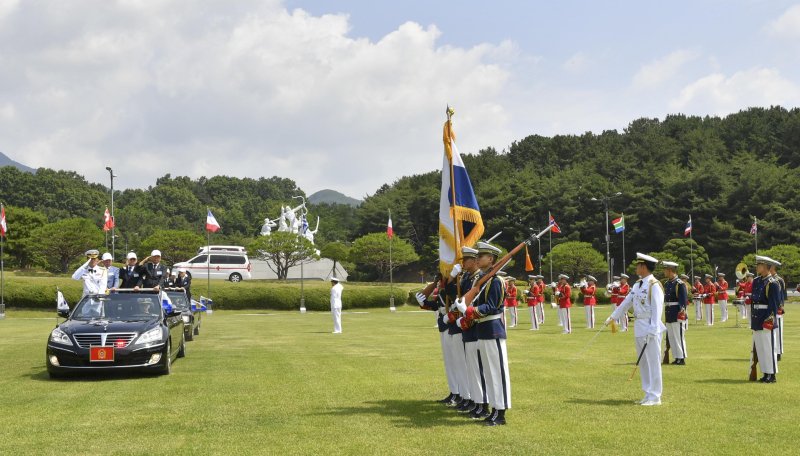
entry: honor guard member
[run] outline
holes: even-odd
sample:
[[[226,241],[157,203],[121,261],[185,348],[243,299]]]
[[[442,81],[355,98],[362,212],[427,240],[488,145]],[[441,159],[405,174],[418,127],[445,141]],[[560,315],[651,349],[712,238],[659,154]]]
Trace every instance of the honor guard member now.
[[[185,268],[177,268],[177,276],[174,283],[174,287],[182,288],[185,292],[187,296],[187,300],[191,303],[191,277]]]
[[[120,269],[112,265],[113,258],[110,253],[106,252],[102,256],[101,262],[107,271],[107,289],[116,289],[119,285],[119,275]]]
[[[590,275],[586,275],[586,282],[582,283],[580,289],[583,296],[583,300],[586,316],[586,328],[593,329],[595,325],[595,312],[594,312],[596,304],[596,278]]]
[[[558,276],[559,282],[554,293],[558,300],[558,309],[560,321],[563,328],[562,334],[571,334],[571,320],[570,309],[572,305],[571,302],[571,288],[568,282],[569,276],[565,274],[561,274]]]
[[[615,309],[621,304],[630,292],[630,286],[628,282],[630,277],[627,274],[623,273],[620,276],[620,282],[617,291],[617,302],[615,305]],[[622,332],[628,332],[629,319],[628,314],[626,311],[623,315],[616,320],[619,325]]]
[[[86,262],[76,269],[72,276],[73,280],[83,281],[83,291],[82,298],[90,295],[105,294],[107,289],[107,271],[105,267],[100,264],[99,251],[92,248],[84,253],[87,258]]]
[[[725,273],[717,273],[717,281],[716,285],[717,289],[717,294],[716,298],[719,303],[720,311],[720,322],[726,322],[728,318],[728,312],[727,305],[729,297],[728,293],[728,289],[729,285],[725,278]]]
[[[342,312],[342,299],[343,287],[337,277],[333,276],[330,279],[331,284],[330,301],[331,310],[334,327],[333,334],[341,334],[342,332],[341,316]]]
[[[546,288],[546,284],[544,282],[544,275],[538,275],[539,294],[537,300],[539,304],[536,309],[538,313],[539,319],[539,324],[543,324],[545,322],[545,318],[544,303],[545,297],[544,293]]]
[[[780,361],[783,353],[784,341],[783,333],[784,307],[785,302],[788,298],[787,287],[785,281],[777,272],[777,266],[781,266],[779,262],[775,261],[770,266],[770,274],[778,283],[781,289],[779,307],[776,316],[776,323],[775,332],[777,360]]]
[[[780,286],[778,282],[770,273],[770,266],[780,264],[769,257],[756,255],[756,271],[758,276],[753,283],[751,302],[751,329],[753,333],[753,343],[763,377],[758,381],[768,383],[775,383],[778,369],[775,334],[774,329],[780,302]]]
[[[541,292],[540,291],[538,281],[538,275],[529,275],[529,288],[526,292],[526,300],[530,314],[531,322],[531,330],[539,330],[539,320],[537,308],[539,304],[538,297]]]
[[[702,321],[703,311],[703,303],[702,305],[704,291],[704,287],[701,281],[701,276],[694,276],[694,281],[692,291],[692,300],[695,307],[695,321]]]
[[[126,266],[120,269],[119,275],[120,279],[119,288],[139,290],[138,289],[142,286],[144,273],[144,268],[137,264],[137,256],[133,251],[126,254]]]
[[[454,304],[458,296],[458,290],[459,286],[458,277],[462,269],[461,264],[455,264],[452,269],[445,285],[443,295],[440,291],[440,297],[443,297],[447,312],[443,318],[448,327],[446,342],[452,364],[455,381],[457,385],[456,390],[456,396],[452,402],[444,404],[450,407],[462,408],[472,399],[467,384],[466,354],[462,334],[462,330],[457,321],[461,314]]]
[[[464,324],[462,316],[456,322],[462,330],[462,334],[466,363],[466,387],[469,392],[469,399],[465,404],[458,408],[458,412],[468,412],[471,419],[481,419],[489,415],[488,408],[488,398],[484,387],[486,380],[481,367],[477,326]],[[459,298],[464,296],[472,287],[478,271],[477,262],[478,250],[470,247],[462,247],[462,270],[457,279],[460,285]]]
[[[509,326],[513,328],[517,326],[518,318],[518,308],[517,293],[518,291],[516,286],[514,277],[510,276],[506,278],[506,290],[505,307],[509,309],[510,318],[510,322]]]
[[[688,303],[688,289],[686,283],[681,279],[677,275],[678,264],[674,262],[664,261],[662,262],[667,280],[664,286],[664,311],[669,343],[675,359],[671,364],[680,365],[685,365],[686,352],[685,331],[686,329],[685,324],[687,319],[686,310]]]
[[[464,324],[476,323],[479,345],[480,358],[486,381],[485,388],[489,404],[494,410],[483,420],[487,426],[506,425],[505,411],[511,408],[511,390],[506,343],[506,330],[501,320],[503,313],[504,283],[501,278],[494,276],[486,282],[468,308],[460,298],[456,303],[459,309],[465,313]],[[482,275],[488,273],[493,266],[501,250],[487,242],[479,242],[475,245],[479,251],[477,261]]]
[[[153,250],[150,255],[142,260],[139,265],[145,268],[144,269],[143,288],[153,288],[157,291],[164,286],[168,278],[169,274],[167,266],[161,262],[161,252],[158,250]]]
[[[661,283],[652,274],[658,262],[657,258],[637,252],[636,271],[640,278],[634,285],[626,298],[605,322],[606,326],[614,319],[618,318],[630,308],[633,308],[635,320],[634,327],[636,354],[640,357],[639,364],[642,388],[646,396],[638,403],[644,406],[661,405],[662,384],[660,348],[661,344],[661,335],[666,329],[660,318],[663,311],[664,293]]]
[[[446,377],[450,394],[437,402],[445,404],[450,404],[455,401],[458,396],[458,384],[454,373],[453,362],[450,358],[450,352],[447,344],[448,332],[448,324],[443,320],[447,312],[446,307],[442,301],[444,296],[443,281],[438,273],[434,280],[437,284],[437,286],[428,298],[420,292],[416,293],[416,297],[421,309],[435,311],[437,318],[437,325],[440,335],[440,341]]]
[[[712,282],[713,277],[709,274],[705,274],[705,284],[703,288],[704,306],[706,310],[706,316],[707,326],[712,326],[714,323],[714,306],[716,299],[717,289],[716,285]]]

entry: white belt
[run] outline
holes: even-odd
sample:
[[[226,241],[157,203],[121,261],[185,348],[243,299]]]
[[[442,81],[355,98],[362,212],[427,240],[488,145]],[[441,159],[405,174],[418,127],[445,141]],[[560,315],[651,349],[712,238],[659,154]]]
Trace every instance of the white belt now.
[[[681,304],[678,302],[665,302],[665,306],[675,306]]]
[[[756,309],[768,309],[769,306],[767,305],[753,305],[753,308]]]
[[[502,314],[496,314],[481,318],[477,320],[477,323],[481,323],[498,319],[502,318]]]

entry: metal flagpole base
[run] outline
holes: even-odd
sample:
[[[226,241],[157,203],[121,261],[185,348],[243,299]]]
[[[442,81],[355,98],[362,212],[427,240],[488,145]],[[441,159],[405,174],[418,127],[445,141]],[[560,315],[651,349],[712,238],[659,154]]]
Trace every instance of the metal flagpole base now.
[[[300,313],[306,313],[305,300],[304,298],[301,298],[300,303]]]
[[[5,304],[0,304],[0,320],[4,319],[5,317]]]
[[[390,299],[390,312],[395,312],[396,310],[394,298],[394,296],[391,296]]]

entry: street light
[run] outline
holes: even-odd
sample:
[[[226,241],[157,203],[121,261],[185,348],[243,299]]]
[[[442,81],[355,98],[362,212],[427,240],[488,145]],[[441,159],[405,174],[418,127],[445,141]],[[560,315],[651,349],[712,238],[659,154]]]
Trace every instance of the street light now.
[[[604,204],[605,212],[606,240],[606,251],[607,273],[607,283],[611,283],[611,279],[612,273],[611,269],[610,248],[609,221],[609,207],[608,207],[610,199],[622,195],[621,191],[609,196],[605,195],[600,197],[601,198],[592,197],[590,201],[600,201]],[[623,269],[625,266],[623,264]]]
[[[115,258],[115,230],[114,207],[114,186],[113,184],[115,176],[111,167],[107,165],[106,170],[109,171],[110,176],[111,188],[111,212],[112,228],[111,226],[112,234],[111,236],[112,240],[112,258]]]

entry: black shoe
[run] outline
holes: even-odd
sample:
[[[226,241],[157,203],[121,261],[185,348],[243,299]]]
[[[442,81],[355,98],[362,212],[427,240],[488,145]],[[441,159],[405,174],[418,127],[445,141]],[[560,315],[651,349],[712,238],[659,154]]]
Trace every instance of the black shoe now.
[[[769,374],[764,374],[758,381],[763,383],[768,381],[769,377]]]
[[[777,361],[781,361],[781,354],[777,354]]]
[[[458,395],[454,395],[450,402],[444,404],[448,407],[456,407],[462,400],[462,398]]]
[[[469,409],[464,412],[467,413],[469,417],[472,417],[473,413],[474,413],[479,409],[479,405],[473,401],[472,404],[472,405]]]
[[[680,366],[686,365],[685,360],[684,358],[680,358],[682,359],[677,359],[675,363],[677,365],[682,365]]]
[[[505,410],[496,410],[493,414],[493,419],[485,422],[485,426],[491,426],[506,425],[505,415]]]
[[[484,423],[487,423],[493,421],[497,418],[498,412],[498,410],[494,409],[489,415],[484,418]]]
[[[449,403],[452,400],[455,395],[452,393],[450,393],[446,398],[436,401],[443,404]]]
[[[476,409],[472,412],[470,414],[470,418],[475,420],[482,419],[488,416],[488,411],[485,409],[483,404],[477,404],[477,405]]]
[[[673,365],[678,365],[680,364],[680,360],[676,358],[672,363],[669,363]]]
[[[777,380],[776,379],[775,374],[770,374],[768,378],[763,382],[768,383],[776,383]]]
[[[464,413],[470,411],[473,407],[474,403],[470,400],[465,400],[458,408],[457,406],[457,411],[460,413]]]

